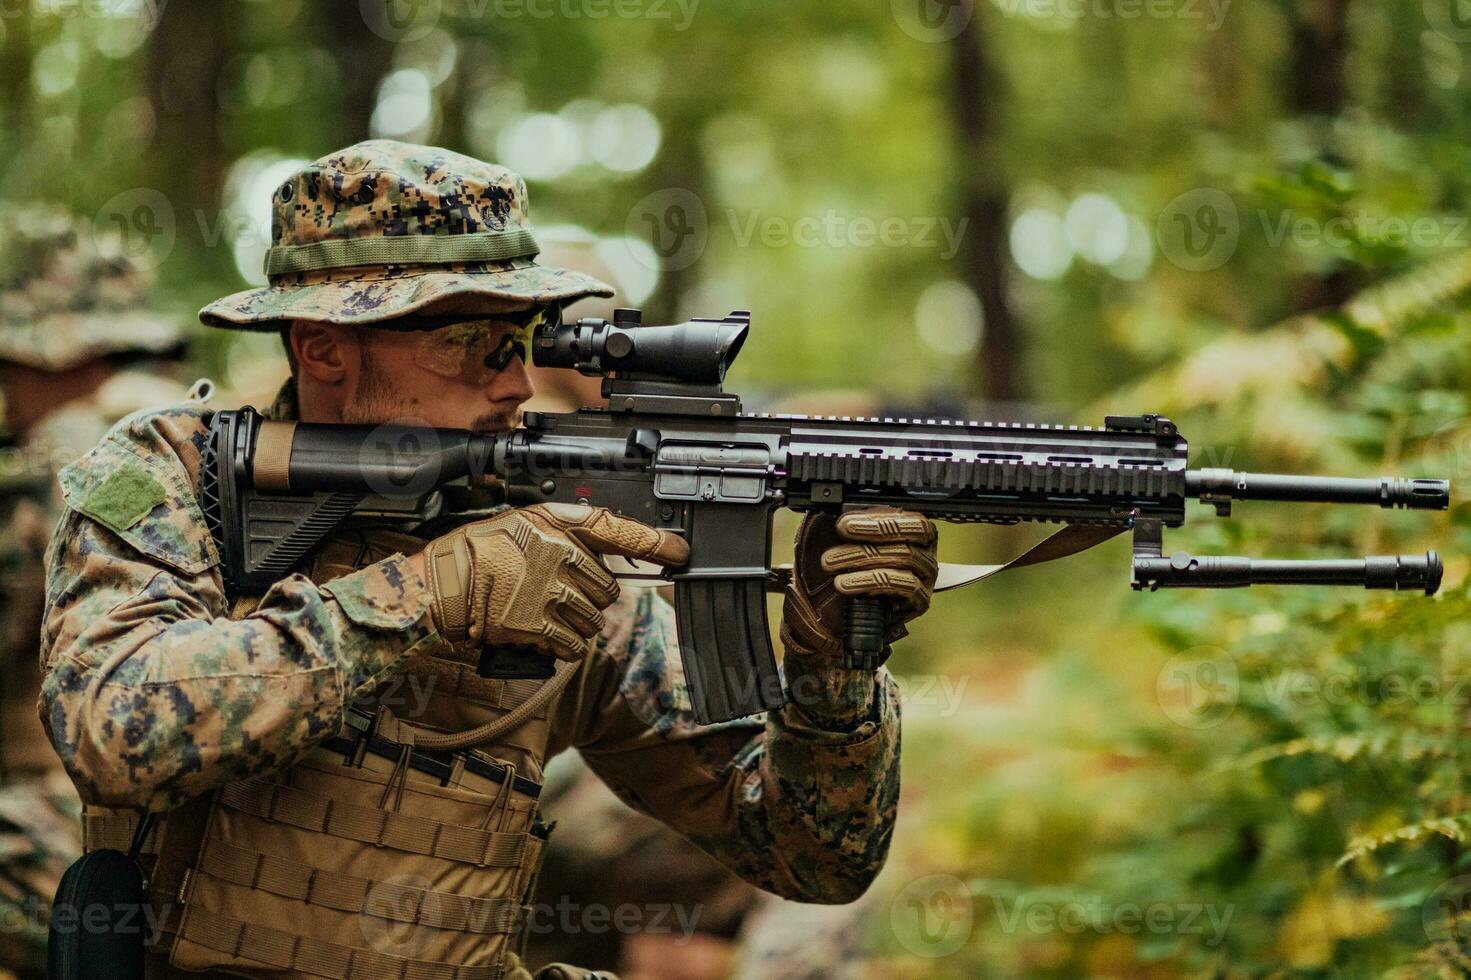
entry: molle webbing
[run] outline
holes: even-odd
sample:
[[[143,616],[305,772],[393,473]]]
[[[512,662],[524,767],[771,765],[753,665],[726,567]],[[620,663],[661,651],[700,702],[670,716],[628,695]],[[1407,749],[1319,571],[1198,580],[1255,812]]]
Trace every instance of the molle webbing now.
[[[523,975],[513,950],[530,920],[525,905],[544,842],[532,832],[550,704],[566,682],[480,678],[472,665],[419,653],[402,665],[403,678],[344,711],[344,725],[295,765],[277,774],[231,782],[199,801],[190,814],[170,815],[152,888],[163,908],[170,978],[181,970],[257,977],[341,980],[512,980]],[[306,570],[313,582],[326,582],[397,552],[410,553],[423,545],[419,538],[377,526],[346,528],[319,548]],[[385,946],[362,931],[364,922],[424,938],[426,946]],[[482,734],[493,739],[480,752],[454,752],[459,741],[479,743]],[[398,716],[391,697],[412,698],[413,716]],[[249,615],[259,602],[238,602],[231,615]]]
[[[266,820],[334,837],[483,867],[514,868],[520,864],[525,854],[528,837],[525,833],[493,832],[343,802],[287,786],[254,778],[229,784],[220,791],[220,803],[230,809]]]
[[[89,852],[101,849],[110,849],[128,852],[131,848],[139,817],[131,811],[98,809],[87,807],[82,816],[82,829],[84,849]],[[145,835],[140,854],[156,854],[159,822],[155,822]]]
[[[254,961],[276,969],[336,980],[500,980],[506,975],[503,965],[463,966],[394,956],[359,947],[353,947],[244,922],[229,916],[196,907],[188,910],[179,930],[181,938],[233,958]]]
[[[436,890],[398,885],[352,875],[313,868],[213,839],[207,842],[196,871],[245,887],[258,889],[313,905],[433,928],[485,934],[513,934],[521,927],[523,907],[509,899],[479,899]]]

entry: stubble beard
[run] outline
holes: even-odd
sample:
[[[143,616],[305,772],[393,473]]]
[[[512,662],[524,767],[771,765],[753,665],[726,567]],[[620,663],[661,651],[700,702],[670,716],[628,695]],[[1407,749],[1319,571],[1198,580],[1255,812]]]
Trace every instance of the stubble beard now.
[[[361,372],[356,398],[342,408],[342,418],[345,423],[378,425],[409,420],[419,416],[417,400],[404,397],[396,388],[391,377],[381,367],[365,345],[361,350]]]
[[[361,352],[361,374],[356,398],[342,409],[343,423],[377,425],[422,419],[422,408],[417,399],[407,398],[397,389],[391,376],[372,355],[370,348],[364,347]],[[518,406],[510,414],[487,413],[476,418],[467,428],[477,432],[501,432],[519,426],[523,415],[522,409]]]

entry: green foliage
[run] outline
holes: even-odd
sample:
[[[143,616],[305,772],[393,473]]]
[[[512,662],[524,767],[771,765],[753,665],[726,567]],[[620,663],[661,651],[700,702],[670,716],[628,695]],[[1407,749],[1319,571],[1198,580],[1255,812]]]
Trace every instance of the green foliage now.
[[[1034,902],[1071,894],[1082,924],[1068,932],[1045,914],[1036,929],[1008,932],[988,913],[970,950],[974,975],[1022,972],[1029,976],[1461,976],[1471,958],[1471,921],[1461,917],[1471,871],[1471,805],[1464,776],[1471,753],[1471,595],[1464,586],[1465,498],[1458,494],[1449,520],[1243,503],[1229,524],[1203,516],[1186,532],[1191,550],[1310,555],[1438,547],[1448,558],[1451,584],[1439,598],[1367,597],[1320,589],[1141,597],[1096,611],[1091,621],[1067,618],[1069,638],[1051,646],[1003,688],[1027,692],[1013,717],[1024,725],[967,731],[976,761],[971,806],[942,806],[921,797],[934,824],[962,827],[973,853],[966,868]],[[1130,387],[1178,405],[1177,419],[1198,445],[1233,446],[1237,464],[1436,474],[1464,480],[1470,321],[1467,255],[1437,256],[1375,279],[1366,251],[1356,258],[1370,285],[1341,306],[1228,341],[1249,360],[1291,350],[1318,352],[1290,370],[1267,372],[1201,400],[1180,382],[1206,359],[1193,352]],[[1221,934],[1186,926],[1183,912],[1200,906],[1230,920]],[[1107,912],[1155,904],[1159,929],[1139,928]],[[906,777],[913,783],[939,777],[920,750]],[[1348,338],[1348,346],[1304,344],[1319,329]],[[1278,432],[1296,425],[1311,426],[1311,440],[1282,440]],[[994,902],[995,884],[977,891],[977,909]],[[945,719],[923,717],[917,725],[944,727]],[[1185,705],[1172,680],[1186,677]],[[1335,176],[1332,197],[1352,184]],[[1018,833],[1016,807],[1029,811]]]
[[[671,187],[695,191],[708,213],[709,246],[688,269],[666,270],[646,304],[651,319],[753,308],[757,327],[729,381],[752,401],[828,388],[863,391],[863,401],[978,398],[976,354],[943,330],[919,331],[918,301],[935,283],[977,283],[966,253],[919,247],[808,247],[737,234],[753,222],[824,216],[959,220],[977,188],[1001,195],[1000,252],[1017,217],[1031,209],[1059,218],[1083,195],[1106,195],[1127,217],[1144,259],[1128,270],[1076,258],[1042,279],[996,257],[1020,329],[1017,354],[1034,414],[1095,425],[1105,412],[1164,411],[1190,436],[1200,465],[1471,478],[1471,147],[1470,48],[1434,28],[1430,3],[1261,2],[1172,4],[1204,18],[1101,15],[1160,4],[976,0],[973,43],[990,71],[976,89],[959,88],[955,43],[921,41],[899,28],[900,4],[699,3],[691,20],[650,17],[494,16],[495,3],[397,4],[403,10],[443,9],[435,30],[416,40],[388,44],[354,18],[360,4],[239,1],[167,6],[162,29],[142,32],[129,16],[64,16],[68,4],[18,4],[0,23],[0,197],[54,197],[104,221],[108,202],[143,188],[170,199],[178,244],[161,259],[162,303],[192,308],[248,282],[233,240],[258,235],[236,194],[253,171],[288,158],[310,158],[368,135],[384,78],[404,71],[432,80],[425,120],[407,136],[494,158],[511,123],[533,113],[569,113],[588,100],[644,106],[661,124],[660,148],[646,168],[622,173],[585,166],[530,183],[537,228],[575,225],[590,237],[628,235],[635,201]],[[1197,512],[1170,543],[1197,552],[1311,557],[1438,548],[1448,560],[1447,588],[1436,600],[1325,589],[1129,593],[1126,542],[940,597],[893,660],[905,683],[905,801],[872,927],[878,975],[901,977],[1442,977],[1471,975],[1471,930],[1459,876],[1471,874],[1466,787],[1471,661],[1471,503],[1458,494],[1449,516],[1243,503],[1232,521]],[[1199,190],[1229,197],[1240,237],[1217,267],[1197,272],[1167,255],[1158,229],[1170,203]],[[942,951],[894,922],[914,881],[944,874],[970,901],[964,942]],[[255,367],[273,344],[201,333],[196,367],[257,397]],[[990,561],[1022,550],[1027,530],[944,528],[943,558]],[[989,120],[984,139],[958,132],[962,107]],[[1335,25],[1343,27],[1342,59],[1330,58]]]

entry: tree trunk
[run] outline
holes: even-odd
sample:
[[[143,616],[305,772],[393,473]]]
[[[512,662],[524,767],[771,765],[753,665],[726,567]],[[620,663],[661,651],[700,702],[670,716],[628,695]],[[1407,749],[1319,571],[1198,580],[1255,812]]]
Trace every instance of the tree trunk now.
[[[1346,107],[1348,95],[1346,67],[1350,42],[1348,16],[1351,0],[1303,0],[1292,16],[1292,37],[1290,75],[1289,106],[1296,114],[1327,118],[1339,115]],[[1342,305],[1365,283],[1355,269],[1344,267],[1323,276],[1298,276],[1293,283],[1293,304],[1296,310],[1302,311]]]
[[[6,173],[12,174],[24,168],[17,167],[17,159],[31,140],[31,93],[30,86],[32,59],[29,12],[3,22],[4,43],[0,45],[0,122],[5,132],[13,135],[0,150],[0,164]]]
[[[234,40],[233,4],[169,4],[149,41],[149,87],[156,110],[157,126],[148,172],[172,206],[178,234],[176,254],[185,261],[174,266],[180,275],[192,277],[207,270],[228,275],[233,266],[229,235],[224,233],[221,218],[223,178],[229,162],[222,132],[218,86]]]
[[[373,31],[363,16],[333,17],[325,23],[323,35],[334,56],[341,74],[343,89],[341,111],[337,116],[338,130],[334,139],[324,141],[324,149],[350,145],[371,138],[371,118],[377,102],[378,87],[392,63],[394,44]]]
[[[1300,113],[1318,115],[1336,115],[1344,108],[1347,97],[1346,63],[1350,41],[1348,19],[1350,0],[1304,0],[1292,21],[1292,57],[1290,87],[1291,108]]]
[[[467,40],[461,42],[460,56],[453,71],[440,88],[439,121],[433,141],[436,145],[461,153],[468,153],[465,124],[467,108],[465,97],[471,74],[467,71],[466,58],[479,55],[478,47]]]
[[[996,174],[991,145],[997,126],[992,107],[1000,101],[999,84],[984,37],[973,16],[965,28],[950,42],[952,102],[963,184],[961,209],[967,229],[962,248],[963,278],[979,296],[985,319],[976,373],[983,395],[993,402],[1016,402],[1024,396],[1022,337],[1008,298],[1008,192]]]
[[[708,175],[700,146],[692,134],[700,132],[698,107],[681,102],[669,111],[665,121],[666,141],[651,171],[647,185],[670,194],[668,201],[654,198],[645,217],[659,225],[660,231],[649,230],[649,238],[663,267],[655,290],[646,303],[653,316],[649,322],[674,322],[682,316],[710,316],[710,312],[685,309],[685,305],[702,276],[702,253],[690,253],[691,243],[685,232],[704,236],[708,245],[712,217]],[[705,209],[704,217],[684,213],[684,193],[691,192]]]

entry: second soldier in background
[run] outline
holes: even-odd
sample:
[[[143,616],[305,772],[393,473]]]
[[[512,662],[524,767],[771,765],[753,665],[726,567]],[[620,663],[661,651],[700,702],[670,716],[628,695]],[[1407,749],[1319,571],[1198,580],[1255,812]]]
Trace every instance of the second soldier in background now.
[[[0,440],[0,721],[0,978],[9,973],[28,980],[45,974],[47,912],[62,872],[81,852],[80,804],[36,713],[40,687],[39,636],[44,600],[43,558],[61,510],[55,472],[93,445],[113,423],[132,411],[179,400],[185,392],[175,382],[147,369],[181,354],[183,337],[176,321],[148,310],[150,275],[119,251],[119,244],[59,209],[32,205],[1,212],[4,232],[0,239]],[[95,824],[95,846],[120,843]]]

